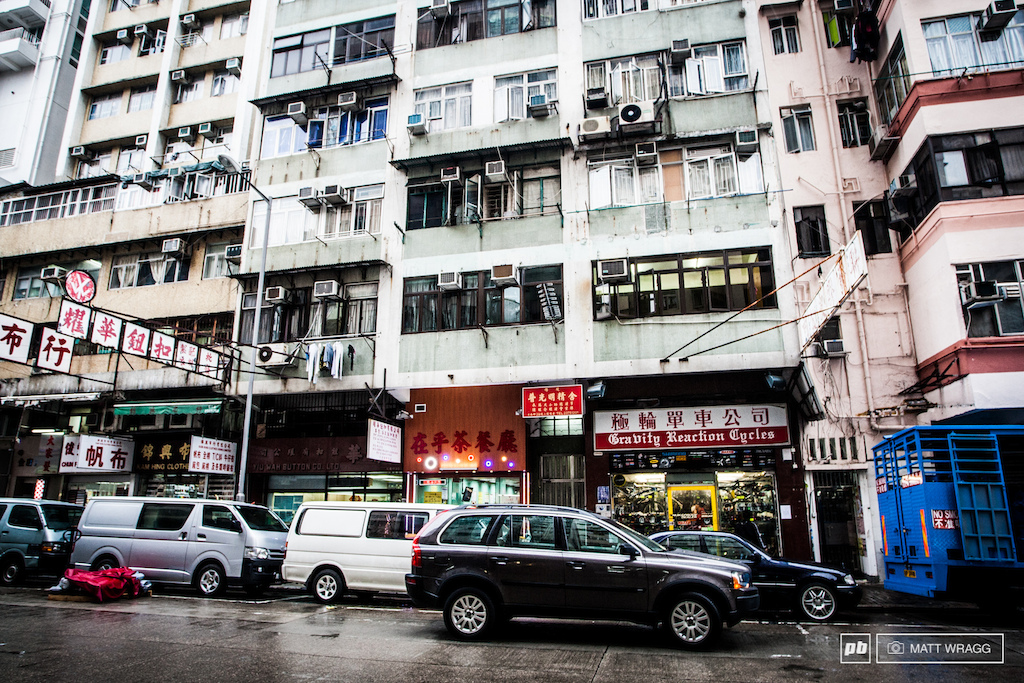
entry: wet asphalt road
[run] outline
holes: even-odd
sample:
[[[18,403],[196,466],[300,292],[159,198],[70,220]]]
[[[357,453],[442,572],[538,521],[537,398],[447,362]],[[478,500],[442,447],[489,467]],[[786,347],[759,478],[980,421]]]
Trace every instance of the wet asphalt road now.
[[[629,624],[579,621],[515,620],[490,642],[467,644],[449,638],[438,612],[417,610],[398,598],[348,598],[339,606],[321,606],[291,587],[274,588],[258,601],[232,591],[223,599],[204,599],[187,590],[162,589],[150,597],[101,604],[47,600],[44,583],[0,590],[0,681],[43,681],[151,681],[286,682],[335,681],[422,683],[501,681],[603,682],[648,681],[774,682],[788,680],[899,681],[1024,680],[1024,625],[1019,614],[999,620],[966,605],[936,605],[923,601],[899,605],[870,604],[827,626],[794,621],[792,614],[745,622],[726,632],[717,646],[709,652],[687,653],[671,648],[654,629]],[[992,665],[857,665],[840,663],[840,633],[888,633],[893,632],[928,633],[1005,633],[1005,663]]]

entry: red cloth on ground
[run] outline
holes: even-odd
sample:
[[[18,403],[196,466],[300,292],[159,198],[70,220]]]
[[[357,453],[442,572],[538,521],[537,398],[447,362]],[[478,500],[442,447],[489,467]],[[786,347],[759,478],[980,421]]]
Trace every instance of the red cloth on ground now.
[[[94,597],[100,602],[125,597],[137,597],[141,591],[140,581],[134,575],[136,570],[124,567],[119,567],[100,571],[87,571],[70,568],[66,570],[64,576],[73,586]]]

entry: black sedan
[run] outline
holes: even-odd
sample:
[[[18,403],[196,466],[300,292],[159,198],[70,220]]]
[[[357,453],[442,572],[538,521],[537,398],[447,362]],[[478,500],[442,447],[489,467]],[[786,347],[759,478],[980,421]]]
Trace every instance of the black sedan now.
[[[795,609],[808,619],[821,622],[833,618],[838,610],[855,607],[861,599],[861,589],[849,573],[812,562],[796,562],[772,557],[735,534],[706,531],[667,531],[650,535],[651,539],[669,548],[705,553],[743,562],[751,567],[753,584],[758,588],[761,596],[761,610],[768,611]]]

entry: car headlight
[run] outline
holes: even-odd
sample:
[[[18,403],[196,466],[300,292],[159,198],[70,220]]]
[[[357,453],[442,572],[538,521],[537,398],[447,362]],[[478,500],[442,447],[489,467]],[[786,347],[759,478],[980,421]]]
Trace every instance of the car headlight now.
[[[853,578],[851,574],[847,574],[843,576],[843,580],[845,584],[850,585],[856,585],[855,579]]]
[[[742,590],[750,587],[750,580],[751,576],[749,572],[732,572],[733,588],[735,590]]]
[[[270,558],[270,553],[268,549],[260,547],[245,547],[245,559],[254,559],[261,560]]]
[[[50,542],[46,543],[43,543],[41,549],[43,553],[60,553],[64,552],[64,544],[59,542]]]

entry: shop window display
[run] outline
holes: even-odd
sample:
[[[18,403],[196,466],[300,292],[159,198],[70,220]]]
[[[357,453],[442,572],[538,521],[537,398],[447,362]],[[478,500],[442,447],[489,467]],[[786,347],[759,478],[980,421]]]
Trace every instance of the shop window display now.
[[[755,543],[759,535],[762,548],[774,556],[779,552],[776,490],[774,475],[770,472],[721,472],[717,473],[718,489],[718,530],[734,533]],[[750,527],[749,522],[753,522],[756,532]]]
[[[618,474],[613,476],[613,506],[615,519],[640,533],[647,535],[660,531],[668,530],[668,508],[664,475],[658,474]]]

